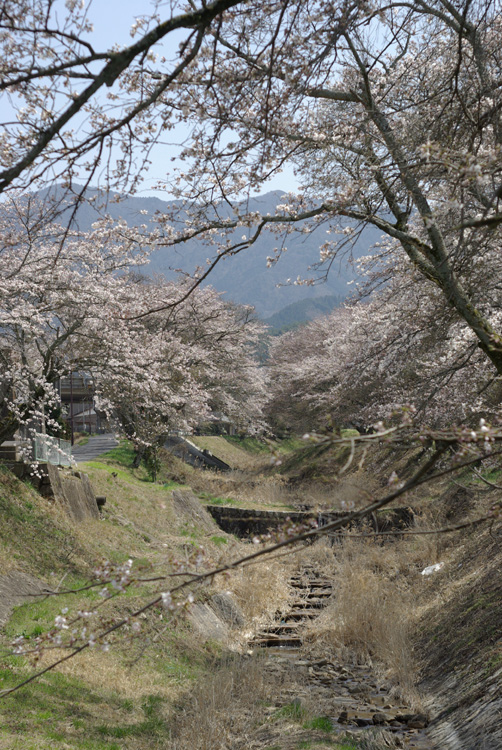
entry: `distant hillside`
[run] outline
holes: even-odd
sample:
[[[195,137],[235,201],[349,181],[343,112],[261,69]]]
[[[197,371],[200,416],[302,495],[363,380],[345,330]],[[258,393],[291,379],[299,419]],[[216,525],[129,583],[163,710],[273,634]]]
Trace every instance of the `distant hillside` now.
[[[288,305],[264,320],[269,327],[269,333],[272,335],[277,335],[291,329],[315,319],[330,312],[336,307],[341,305],[345,298],[340,295],[324,295],[324,296],[312,299],[303,299],[297,302]]]
[[[280,238],[265,230],[252,247],[234,256],[222,260],[210,275],[208,283],[237,303],[253,305],[261,316],[270,316],[288,306],[306,299],[319,299],[327,296],[346,297],[347,283],[356,277],[354,269],[345,264],[339,264],[330,274],[326,284],[311,286],[289,284],[284,286],[288,279],[304,278],[309,276],[308,267],[319,260],[319,248],[326,239],[326,226],[319,226],[314,232],[287,237],[287,250],[276,265],[267,269],[267,257],[273,254],[273,249],[280,244]],[[159,248],[152,256],[149,265],[140,270],[148,275],[161,274],[173,280],[177,275],[176,269],[191,273],[198,266],[206,266],[206,260],[214,254],[214,248],[195,239],[173,248]],[[123,218],[130,226],[142,224],[153,226],[153,218],[156,213],[164,213],[175,204],[152,197],[129,197],[116,202],[114,193],[109,193],[106,212],[115,219]],[[282,197],[281,191],[273,191],[249,200],[247,210],[273,214]],[[82,204],[76,215],[77,224],[83,230],[88,230],[100,215],[90,204]],[[380,237],[380,231],[369,228],[362,235],[355,247],[355,255],[366,254],[368,250]],[[229,206],[220,206],[217,213],[223,218],[232,214]],[[100,203],[106,198],[95,190],[89,189],[87,193],[90,199],[99,195]],[[235,234],[235,241],[240,240],[244,231],[240,227]],[[51,195],[57,195],[58,187],[51,188]],[[63,215],[69,218],[70,208]]]

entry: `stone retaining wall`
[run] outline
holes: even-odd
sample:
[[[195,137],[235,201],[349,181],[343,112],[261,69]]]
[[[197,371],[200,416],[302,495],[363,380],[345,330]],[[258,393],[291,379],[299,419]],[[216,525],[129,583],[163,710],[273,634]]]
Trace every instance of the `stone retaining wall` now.
[[[38,464],[38,475],[32,475],[30,466],[22,462],[5,462],[17,477],[23,480],[29,480],[38,492],[49,501],[57,502],[68,514],[74,521],[81,521],[88,518],[99,518],[99,510],[95,495],[87,475],[82,472],[60,467],[50,464]]]

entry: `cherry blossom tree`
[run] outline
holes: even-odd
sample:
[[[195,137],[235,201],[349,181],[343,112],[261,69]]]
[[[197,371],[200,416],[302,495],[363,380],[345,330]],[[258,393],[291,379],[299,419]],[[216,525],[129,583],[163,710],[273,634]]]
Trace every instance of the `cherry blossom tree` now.
[[[117,146],[122,156],[113,160],[109,178],[117,180],[137,177],[136,169],[147,159],[151,144],[162,130],[169,130],[177,118],[170,119],[172,104],[164,96],[198,55],[204,38],[220,24],[222,15],[226,10],[243,4],[241,0],[214,0],[210,2],[190,3],[184,8],[176,4],[132,18],[131,35],[136,40],[129,45],[120,45],[112,38],[105,50],[95,50],[88,2],[77,0],[66,0],[64,6],[58,6],[51,0],[3,0],[0,8],[1,88],[13,117],[7,116],[0,135],[3,168],[0,174],[0,193],[14,185],[19,188],[37,184],[40,179],[52,180],[56,176],[63,176],[68,185],[76,169],[87,170],[91,179]],[[139,165],[135,161],[130,149],[137,144],[141,153]]]
[[[250,319],[248,310],[228,306],[213,289],[198,290],[182,303],[186,293],[186,282],[149,281],[130,273],[132,267],[147,261],[147,255],[138,244],[137,231],[108,220],[99,221],[87,236],[45,224],[37,234],[31,222],[22,223],[20,205],[6,201],[0,207],[5,234],[0,257],[0,337],[2,414],[0,440],[9,436],[18,425],[34,420],[43,421],[52,432],[60,427],[50,416],[58,410],[57,380],[77,370],[92,372],[101,408],[114,413],[120,412],[130,435],[147,445],[169,429],[189,429],[210,414],[213,403],[245,426],[259,421],[263,388],[254,355],[254,347],[261,327]]]
[[[77,343],[83,339],[89,340],[92,321],[105,320],[110,301],[124,281],[116,274],[134,262],[141,262],[145,258],[133,240],[123,238],[122,242],[116,240],[121,227],[113,227],[107,222],[100,223],[85,239],[56,225],[38,224],[30,219],[39,212],[29,201],[25,206],[21,200],[2,202],[0,209],[3,242],[0,251],[0,329],[2,416],[0,439],[5,439],[19,424],[34,419],[46,421],[58,404],[56,384],[60,377],[87,364],[88,358],[77,351]],[[49,420],[49,426],[56,430],[58,425]],[[63,250],[60,241],[64,234],[66,239]]]
[[[207,175],[204,192],[208,195],[223,172],[230,195],[235,189],[230,177],[239,178],[255,186],[267,171],[289,157],[297,161],[303,191],[285,201],[282,215],[262,219],[285,232],[300,219],[311,218],[316,222],[339,218],[331,230],[343,236],[327,242],[321,250],[321,261],[330,265],[354,230],[348,221],[376,226],[402,249],[411,264],[429,281],[431,295],[439,288],[444,300],[469,327],[498,373],[502,373],[502,351],[499,327],[488,306],[484,286],[474,288],[469,279],[474,265],[484,263],[487,254],[499,241],[499,235],[466,228],[466,218],[497,213],[500,158],[500,10],[496,3],[461,2],[459,9],[445,0],[418,2],[334,7],[331,3],[287,5],[283,14],[295,19],[289,36],[282,26],[280,50],[258,44],[264,33],[264,23],[248,17],[221,42],[229,51],[205,96],[196,100],[201,123],[191,152],[199,166],[210,148],[215,169]],[[239,134],[229,145],[225,136],[230,128]],[[247,52],[237,45],[243,35],[249,40]],[[199,195],[202,189],[199,177],[192,177]],[[249,103],[244,107],[244,91]]]
[[[339,369],[350,362],[342,363],[340,357],[333,359],[332,340],[343,341],[347,335],[351,316],[351,311],[341,308],[328,315],[320,317],[306,325],[277,337],[270,343],[267,367],[269,390],[269,399],[266,409],[272,427],[279,433],[290,430],[300,434],[325,427],[333,407],[333,399],[329,399],[328,395],[339,377]]]
[[[18,117],[4,122],[2,140],[5,168],[0,175],[0,190],[34,187],[63,175],[69,190],[75,176],[86,174],[88,183],[102,173],[105,187],[135,190],[157,142],[181,124],[185,129],[184,144],[171,175],[161,176],[160,185],[179,198],[178,215],[158,216],[156,232],[143,231],[143,243],[171,246],[197,236],[210,245],[208,266],[195,275],[189,295],[224,257],[248,249],[267,226],[280,236],[270,255],[271,264],[280,256],[289,233],[325,222],[330,235],[320,252],[320,270],[331,267],[365,223],[378,228],[387,239],[385,252],[394,252],[396,267],[404,260],[425,279],[424,294],[452,311],[462,329],[465,324],[497,374],[502,374],[502,349],[496,284],[487,284],[485,272],[499,248],[500,152],[500,64],[502,33],[501,9],[495,0],[380,2],[316,0],[224,0],[164,8],[136,17],[132,29],[133,43],[97,52],[92,42],[90,11],[84,3],[67,2],[67,14],[56,13],[48,0],[21,5],[4,0],[0,17],[3,89]],[[297,195],[288,195],[274,216],[247,213],[241,199],[292,160],[302,186]],[[165,42],[179,41],[174,56]]]
[[[132,286],[134,299],[128,299],[127,317],[114,322],[106,332],[92,338],[97,349],[96,355],[91,352],[97,363],[94,370],[101,407],[117,415],[126,433],[136,445],[139,454],[163,444],[168,433],[174,430],[190,431],[211,417],[215,411],[221,411],[244,431],[253,432],[263,429],[262,407],[265,397],[263,377],[255,355],[258,338],[264,328],[250,316],[250,309],[225,303],[220,295],[211,288],[197,289],[180,305],[177,301],[186,294],[187,282],[166,282],[160,279],[145,283],[144,279]],[[159,313],[149,313],[152,306],[161,308]],[[167,305],[171,305],[168,314],[162,309]],[[89,351],[85,340],[83,355]]]
[[[443,428],[456,423],[476,423],[482,418],[499,416],[500,384],[471,329],[445,304],[439,289],[431,294],[426,280],[417,272],[412,273],[405,257],[392,248],[387,257],[387,273],[382,256],[372,272],[368,269],[370,286],[386,278],[385,286],[369,299],[335,311],[275,340],[271,348],[269,364],[270,400],[266,410],[273,424],[302,432],[321,429],[330,418],[334,427],[369,427],[381,420],[390,421],[403,405],[412,405],[421,423]],[[491,313],[496,321],[500,318],[495,294],[500,275],[499,260],[494,253],[492,265],[483,266],[483,273],[490,269],[485,286],[487,298],[495,301]],[[375,265],[375,259],[371,256],[369,266]]]

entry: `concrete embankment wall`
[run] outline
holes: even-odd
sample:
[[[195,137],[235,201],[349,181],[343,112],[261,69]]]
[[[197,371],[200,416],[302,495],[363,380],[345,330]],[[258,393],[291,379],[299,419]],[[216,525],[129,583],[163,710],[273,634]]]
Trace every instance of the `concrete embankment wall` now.
[[[55,501],[62,505],[71,517],[76,521],[81,521],[87,518],[99,518],[99,510],[93,490],[88,477],[85,473],[78,471],[73,472],[66,470],[62,470],[49,464],[48,467],[48,473],[53,494]]]

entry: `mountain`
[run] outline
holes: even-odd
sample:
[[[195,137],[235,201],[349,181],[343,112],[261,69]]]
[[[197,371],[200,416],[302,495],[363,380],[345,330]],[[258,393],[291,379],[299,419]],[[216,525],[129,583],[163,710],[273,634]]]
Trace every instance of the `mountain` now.
[[[303,299],[287,306],[262,321],[269,326],[269,335],[277,335],[291,329],[315,319],[330,312],[336,307],[342,304],[344,297],[333,295],[327,295],[312,299]]]
[[[273,249],[281,244],[281,239],[265,229],[254,245],[234,256],[222,258],[210,275],[207,282],[231,300],[243,304],[253,305],[261,317],[270,316],[287,306],[305,299],[314,299],[332,295],[343,299],[347,294],[347,283],[357,278],[354,269],[347,265],[339,264],[330,273],[326,283],[311,286],[288,284],[287,279],[309,278],[308,267],[319,260],[319,247],[326,241],[326,226],[320,226],[308,234],[298,233],[287,238],[287,249],[276,264],[267,269],[267,257],[273,255]],[[153,253],[149,264],[139,270],[146,275],[163,274],[169,279],[177,278],[177,268],[192,274],[197,267],[205,267],[207,259],[214,254],[214,248],[194,239],[175,247],[158,249]],[[122,218],[131,226],[143,224],[152,226],[155,213],[165,213],[180,204],[173,201],[167,202],[155,197],[120,197],[111,192],[107,195],[88,188],[86,198],[98,198],[101,204],[106,197],[106,212],[114,219]],[[283,195],[282,191],[273,191],[248,200],[246,210],[273,214]],[[77,226],[86,232],[101,215],[88,203],[81,203],[75,217]],[[364,255],[381,236],[378,230],[368,228],[362,233],[355,246],[355,256]],[[223,205],[217,209],[219,217],[233,216],[230,206]],[[72,210],[70,206],[62,211],[62,222],[68,221]],[[244,233],[242,227],[234,232],[232,240],[239,241]],[[50,188],[50,197],[55,198],[59,187]]]

